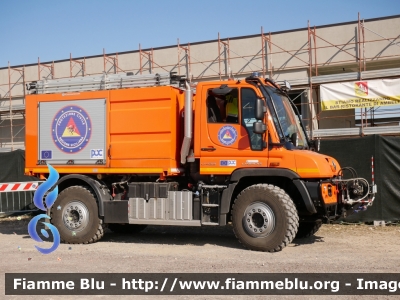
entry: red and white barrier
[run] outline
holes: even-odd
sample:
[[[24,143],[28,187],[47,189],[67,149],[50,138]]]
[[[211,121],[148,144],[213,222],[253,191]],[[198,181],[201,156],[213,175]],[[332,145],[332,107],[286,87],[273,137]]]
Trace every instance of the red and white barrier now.
[[[0,183],[0,193],[4,192],[8,192],[27,191],[36,191],[36,190],[41,182],[42,183],[44,181],[37,181],[33,182],[25,182],[5,183]]]

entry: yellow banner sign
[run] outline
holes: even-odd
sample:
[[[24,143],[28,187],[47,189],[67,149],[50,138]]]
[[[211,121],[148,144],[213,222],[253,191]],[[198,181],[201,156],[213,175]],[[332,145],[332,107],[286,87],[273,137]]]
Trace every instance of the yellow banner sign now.
[[[378,80],[366,80],[353,82],[349,82],[326,84],[320,86],[320,91],[321,107],[323,111],[373,107],[377,106],[400,105],[400,79],[380,79]]]

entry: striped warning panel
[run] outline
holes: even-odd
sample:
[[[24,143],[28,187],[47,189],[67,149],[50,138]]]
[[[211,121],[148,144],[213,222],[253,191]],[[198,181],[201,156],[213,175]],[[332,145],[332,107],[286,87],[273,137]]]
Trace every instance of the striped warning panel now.
[[[34,182],[25,182],[5,183],[0,183],[0,193],[3,192],[8,192],[27,191],[34,191],[38,188],[39,184],[43,182],[44,181],[36,181]]]

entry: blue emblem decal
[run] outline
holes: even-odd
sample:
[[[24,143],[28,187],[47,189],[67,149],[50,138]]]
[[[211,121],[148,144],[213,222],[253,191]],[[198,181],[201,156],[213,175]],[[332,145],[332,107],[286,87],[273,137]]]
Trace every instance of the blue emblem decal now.
[[[228,146],[233,144],[236,140],[238,135],[236,130],[233,126],[227,125],[221,128],[218,133],[218,140],[219,140],[221,144]]]
[[[75,105],[63,107],[56,115],[52,125],[52,137],[57,148],[66,153],[76,153],[83,149],[89,141],[91,136],[91,120],[85,110]]]

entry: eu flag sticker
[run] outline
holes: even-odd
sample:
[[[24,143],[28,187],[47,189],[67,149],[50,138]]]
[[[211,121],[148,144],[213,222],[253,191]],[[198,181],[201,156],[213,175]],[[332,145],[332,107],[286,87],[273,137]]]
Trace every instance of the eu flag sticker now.
[[[52,150],[42,150],[41,153],[41,159],[52,159]]]
[[[220,160],[220,165],[223,166],[236,166],[236,160]]]

